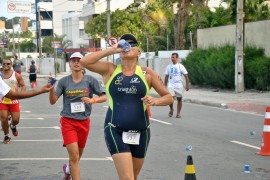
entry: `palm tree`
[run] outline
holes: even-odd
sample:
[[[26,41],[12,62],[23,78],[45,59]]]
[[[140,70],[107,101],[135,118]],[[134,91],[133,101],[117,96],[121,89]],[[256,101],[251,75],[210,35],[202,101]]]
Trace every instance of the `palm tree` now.
[[[51,36],[49,36],[43,39],[42,47],[42,51],[47,53],[48,54],[54,54],[54,50],[51,46],[51,44],[53,40],[56,41],[60,41],[61,45],[61,48],[64,49],[68,48],[68,47],[72,46],[72,41],[68,39],[67,40],[67,35],[63,34],[65,35],[60,35],[54,34],[54,38]]]

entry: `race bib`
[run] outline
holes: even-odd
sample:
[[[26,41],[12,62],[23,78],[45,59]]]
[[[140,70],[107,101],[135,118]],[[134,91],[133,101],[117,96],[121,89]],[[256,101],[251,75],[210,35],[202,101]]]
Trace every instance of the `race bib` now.
[[[82,102],[77,102],[75,103],[71,103],[71,113],[84,112],[85,112],[85,104]]]
[[[140,136],[140,132],[129,131],[127,132],[123,132],[122,137],[123,142],[127,144],[139,145]]]

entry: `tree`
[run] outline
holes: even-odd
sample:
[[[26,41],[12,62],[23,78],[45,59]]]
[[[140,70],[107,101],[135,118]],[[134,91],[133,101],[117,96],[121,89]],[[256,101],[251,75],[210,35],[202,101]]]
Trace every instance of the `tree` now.
[[[26,31],[21,33],[20,36],[22,38],[32,38],[33,35],[31,31],[29,30]]]
[[[175,45],[176,49],[184,50],[185,48],[186,39],[185,36],[185,32],[187,21],[188,13],[188,7],[191,1],[192,0],[179,0],[180,7],[179,8],[176,16],[174,29],[175,33]]]
[[[32,41],[33,40],[22,40],[24,41],[20,42],[20,52],[34,52],[36,48],[35,42],[34,44]]]
[[[174,39],[172,27],[174,16],[168,2],[167,4],[165,0],[148,1],[147,5],[143,0],[138,0],[132,4],[128,6],[125,10],[117,10],[111,13],[111,32],[112,36],[120,37],[124,33],[129,32],[137,36],[138,40],[141,42],[140,45],[143,50],[155,51],[162,50],[170,49],[174,49]],[[93,39],[106,38],[106,14],[102,13],[87,23],[86,31]]]
[[[249,22],[253,21],[270,19],[270,15],[269,8],[264,2],[266,1],[264,0],[245,0],[245,22]],[[236,12],[237,4],[237,0],[222,0],[225,2],[229,4],[229,9],[231,9],[232,13],[231,21],[235,23],[236,19]]]
[[[157,34],[158,26],[150,21],[146,21],[143,17],[146,13],[141,9],[137,8],[136,10],[120,10],[118,9],[111,14],[111,32],[112,36],[119,37],[123,34],[128,32],[135,35],[138,39],[138,41],[142,42],[142,47],[145,48],[146,36],[147,33],[153,34]],[[85,30],[90,36],[94,39],[104,38],[107,39],[106,20],[106,15],[107,14],[103,13],[98,16],[94,18],[89,22],[87,24]]]
[[[53,42],[53,37],[51,36],[49,36],[43,39],[42,48],[42,52],[45,52],[49,54],[54,54],[54,50],[51,46],[52,40]],[[56,41],[60,41],[61,43],[61,48],[65,49],[69,47],[70,46],[72,46],[72,41],[68,39],[67,38],[65,34],[64,35],[60,35],[54,34],[54,40]]]

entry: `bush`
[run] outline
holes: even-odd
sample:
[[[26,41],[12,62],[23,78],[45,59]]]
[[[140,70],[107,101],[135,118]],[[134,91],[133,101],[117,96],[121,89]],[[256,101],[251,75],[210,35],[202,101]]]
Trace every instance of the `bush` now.
[[[235,89],[235,84],[235,48],[229,45],[225,45],[227,46],[216,48],[217,47],[212,47],[206,50],[198,49],[189,54],[187,58],[183,63],[189,72],[189,76],[191,84],[195,85],[211,87],[215,88],[228,89]],[[270,58],[264,57],[264,50],[260,48],[246,47],[245,50],[244,72],[245,86],[247,89],[268,90],[270,89]]]

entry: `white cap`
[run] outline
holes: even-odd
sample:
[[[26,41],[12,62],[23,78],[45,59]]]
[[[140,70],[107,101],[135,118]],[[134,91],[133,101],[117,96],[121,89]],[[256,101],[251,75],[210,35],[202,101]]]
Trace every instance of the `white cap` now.
[[[70,59],[75,58],[81,58],[79,59],[83,58],[83,55],[80,53],[78,52],[73,53],[70,57]]]

